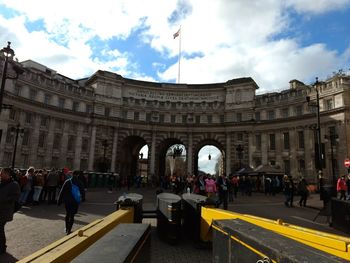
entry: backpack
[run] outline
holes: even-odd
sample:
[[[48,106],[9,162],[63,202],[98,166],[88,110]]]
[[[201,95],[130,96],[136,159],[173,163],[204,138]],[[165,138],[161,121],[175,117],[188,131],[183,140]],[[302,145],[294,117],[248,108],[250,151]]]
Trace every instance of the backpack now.
[[[79,204],[80,204],[81,200],[81,195],[79,187],[77,185],[73,184],[72,180],[70,180],[71,184],[71,192],[73,196],[75,201]]]

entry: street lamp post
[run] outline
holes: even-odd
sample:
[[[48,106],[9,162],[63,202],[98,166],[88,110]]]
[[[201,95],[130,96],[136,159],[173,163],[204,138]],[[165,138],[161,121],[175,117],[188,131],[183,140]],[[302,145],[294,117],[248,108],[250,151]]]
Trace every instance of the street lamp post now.
[[[22,67],[15,64],[13,68],[16,74],[15,76],[11,76],[7,75],[8,64],[10,60],[13,60],[14,54],[15,56],[14,50],[10,48],[11,42],[8,42],[8,45],[0,50],[0,52],[5,58],[1,77],[0,96],[0,114],[2,110],[2,109],[9,108],[12,106],[3,104],[3,99],[6,80],[7,79],[17,79],[24,71]]]
[[[317,77],[316,79],[316,83],[315,81],[314,86],[316,93],[316,103],[311,105],[310,100],[310,96],[306,96],[306,100],[309,106],[316,107],[317,125],[316,132],[317,130],[317,147],[318,153],[317,157],[318,163],[317,167],[318,173],[319,186],[320,190],[320,196],[322,200],[322,196],[323,188],[323,175],[322,166],[323,161],[322,152],[321,137],[320,118],[320,113],[319,96],[319,92],[318,88],[319,82]]]
[[[15,141],[13,155],[12,162],[12,166],[11,166],[13,170],[15,167],[15,163],[17,147],[18,140],[19,134],[23,134],[24,132],[24,128],[20,128],[20,124],[19,123],[15,126],[17,127],[11,127],[10,131],[11,133],[15,133]]]
[[[332,177],[332,196],[335,197],[337,196],[336,185],[337,179],[336,179],[334,161],[334,152],[333,148],[338,140],[338,135],[334,133],[330,133],[330,135],[326,135],[324,136],[326,140],[330,140],[331,155],[331,159]]]
[[[238,153],[239,164],[239,168],[240,170],[242,166],[243,150],[244,150],[241,144],[240,144],[236,147],[237,155]]]

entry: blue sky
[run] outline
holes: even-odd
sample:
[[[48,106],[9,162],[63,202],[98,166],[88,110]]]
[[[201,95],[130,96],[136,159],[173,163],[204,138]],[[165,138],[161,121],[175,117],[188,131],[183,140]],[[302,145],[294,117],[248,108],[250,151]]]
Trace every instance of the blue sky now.
[[[252,77],[260,87],[257,93],[278,91],[289,88],[289,80],[297,79],[307,84],[312,84],[317,76],[321,81],[341,69],[350,74],[350,0],[166,0],[102,0],[98,1],[66,0],[0,0],[0,45],[6,46],[7,41],[11,41],[19,61],[30,59],[38,62],[70,78],[77,79],[89,76],[98,70],[106,70],[117,73],[127,78],[151,81],[177,83],[179,38],[173,39],[173,34],[181,27],[181,48],[182,52],[180,82],[191,84],[225,82],[233,78]]]
[[[177,82],[179,38],[173,39],[173,34],[181,27],[181,45],[182,53],[180,83],[207,83],[224,82],[230,79],[250,76],[259,84],[258,93],[287,89],[290,79],[298,79],[308,84],[314,81],[316,76],[323,80],[341,68],[348,72],[350,65],[350,36],[348,29],[350,22],[350,0],[220,0],[216,1],[206,0],[102,0],[98,1],[8,0],[0,0],[0,42],[4,47],[9,40],[20,61],[31,59],[45,65],[70,78],[77,79],[88,76],[100,69],[115,72],[125,77],[160,82]]]

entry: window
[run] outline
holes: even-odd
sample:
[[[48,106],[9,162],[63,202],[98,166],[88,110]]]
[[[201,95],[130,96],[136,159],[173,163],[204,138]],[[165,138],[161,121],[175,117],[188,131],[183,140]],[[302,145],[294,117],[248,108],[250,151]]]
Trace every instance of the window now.
[[[59,158],[57,156],[53,156],[51,162],[51,166],[54,168],[58,168],[59,166]]]
[[[325,108],[326,110],[330,110],[334,108],[333,105],[333,100],[332,99],[328,99],[326,100],[325,101]]]
[[[151,120],[151,113],[146,113],[146,122],[150,122]]]
[[[282,110],[282,118],[288,118],[289,116],[289,109],[287,108],[283,109]]]
[[[200,122],[200,116],[196,115],[198,116],[195,116],[195,121],[198,125]]]
[[[29,144],[29,136],[30,134],[28,129],[25,129],[23,134],[22,141],[22,145],[24,146],[28,146]]]
[[[68,137],[68,141],[67,150],[69,151],[73,151],[75,148],[75,136],[70,136]]]
[[[208,123],[212,123],[212,116],[210,115],[208,115],[207,118]]]
[[[255,137],[256,141],[256,150],[260,151],[261,149],[261,134],[257,134]]]
[[[175,115],[171,115],[171,123],[175,123],[176,121],[176,116]]]
[[[299,149],[304,149],[305,145],[304,144],[304,132],[302,131],[298,131],[298,145]]]
[[[283,137],[284,149],[288,150],[289,148],[290,150],[290,143],[289,136],[289,132],[285,132],[287,133],[283,133]]]
[[[4,152],[4,156],[3,159],[4,157],[3,161],[5,165],[3,166],[9,166],[11,165],[12,153],[13,152]]]
[[[25,114],[25,123],[30,124],[32,120],[32,114],[27,112]]]
[[[80,170],[85,171],[88,169],[88,159],[81,159],[80,166]]]
[[[45,94],[44,97],[44,104],[49,105],[51,100],[51,95],[47,94]]]
[[[40,155],[38,156],[37,157],[37,163],[38,167],[44,167],[44,156]]]
[[[15,120],[16,112],[12,107],[10,110],[9,119],[14,120]]]
[[[69,157],[66,159],[66,161],[68,168],[72,169],[73,165],[73,158]]]
[[[58,119],[56,119],[55,122],[55,128],[58,129],[62,129],[63,125],[63,121]]]
[[[72,109],[74,112],[78,112],[79,110],[79,102],[73,102]]]
[[[60,149],[61,141],[61,134],[55,134],[54,138],[53,149],[57,150]]]
[[[302,106],[297,106],[296,109],[296,116],[301,116],[303,112],[302,111]]]
[[[7,131],[6,139],[6,143],[11,144],[13,141],[14,135],[11,131],[11,129],[10,127]]]
[[[237,140],[239,141],[243,141],[243,134],[241,133],[237,133]]]
[[[88,138],[83,138],[82,141],[82,152],[88,152],[89,140]]]
[[[270,142],[269,147],[270,150],[274,150],[276,149],[275,140],[275,134],[269,134],[269,144]]]
[[[140,119],[139,116],[139,112],[134,112],[134,120],[137,121]]]
[[[261,120],[261,116],[260,112],[255,112],[255,119],[256,121],[260,121]]]
[[[220,115],[220,123],[224,123],[225,121],[224,115]]]
[[[275,112],[273,111],[268,111],[268,120],[274,120],[275,118]]]
[[[41,120],[40,125],[42,127],[47,127],[48,123],[48,117],[46,116],[41,116]]]
[[[87,104],[86,107],[86,113],[92,113],[93,112],[93,108],[92,105]]]
[[[236,117],[237,122],[241,122],[242,120],[242,113],[238,113],[237,112]]]
[[[269,162],[271,166],[274,166],[276,164],[275,160],[270,160]]]
[[[284,165],[284,173],[288,175],[290,175],[290,160],[285,160],[283,161]]]
[[[40,131],[39,136],[38,147],[43,148],[45,144],[46,135],[44,131]]]
[[[298,164],[299,168],[298,166],[299,171],[304,171],[305,169],[305,160],[304,159],[300,159],[298,160]]]
[[[160,123],[164,123],[164,114],[160,114],[159,117],[159,121]]]
[[[27,154],[22,154],[22,159],[21,157],[22,161],[22,167],[28,167],[29,165],[29,155]]]
[[[30,101],[31,100],[35,100],[37,95],[37,91],[33,89],[30,89],[29,94]]]
[[[105,106],[105,110],[104,114],[105,112],[105,117],[109,117],[110,115],[110,108],[106,107]]]
[[[62,109],[64,108],[65,104],[65,99],[61,98],[59,98],[58,105],[59,108]]]
[[[187,115],[182,115],[182,123],[185,123],[183,124],[187,123]]]

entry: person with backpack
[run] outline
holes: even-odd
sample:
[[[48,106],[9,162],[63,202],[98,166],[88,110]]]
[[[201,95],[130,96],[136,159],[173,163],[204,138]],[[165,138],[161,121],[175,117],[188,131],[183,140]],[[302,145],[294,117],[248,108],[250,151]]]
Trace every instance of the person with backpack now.
[[[20,194],[20,187],[16,181],[12,180],[11,176],[12,172],[10,168],[2,168],[0,172],[0,255],[6,253],[6,247],[5,224],[8,222],[13,220],[13,216],[15,208],[15,202],[18,201]]]
[[[81,200],[81,194],[84,189],[82,182],[78,179],[79,171],[76,170],[72,172],[70,170],[67,174],[67,178],[64,182],[59,194],[57,204],[60,205],[64,202],[66,211],[65,222],[65,231],[68,236],[71,232],[74,221],[74,216],[78,211]]]

